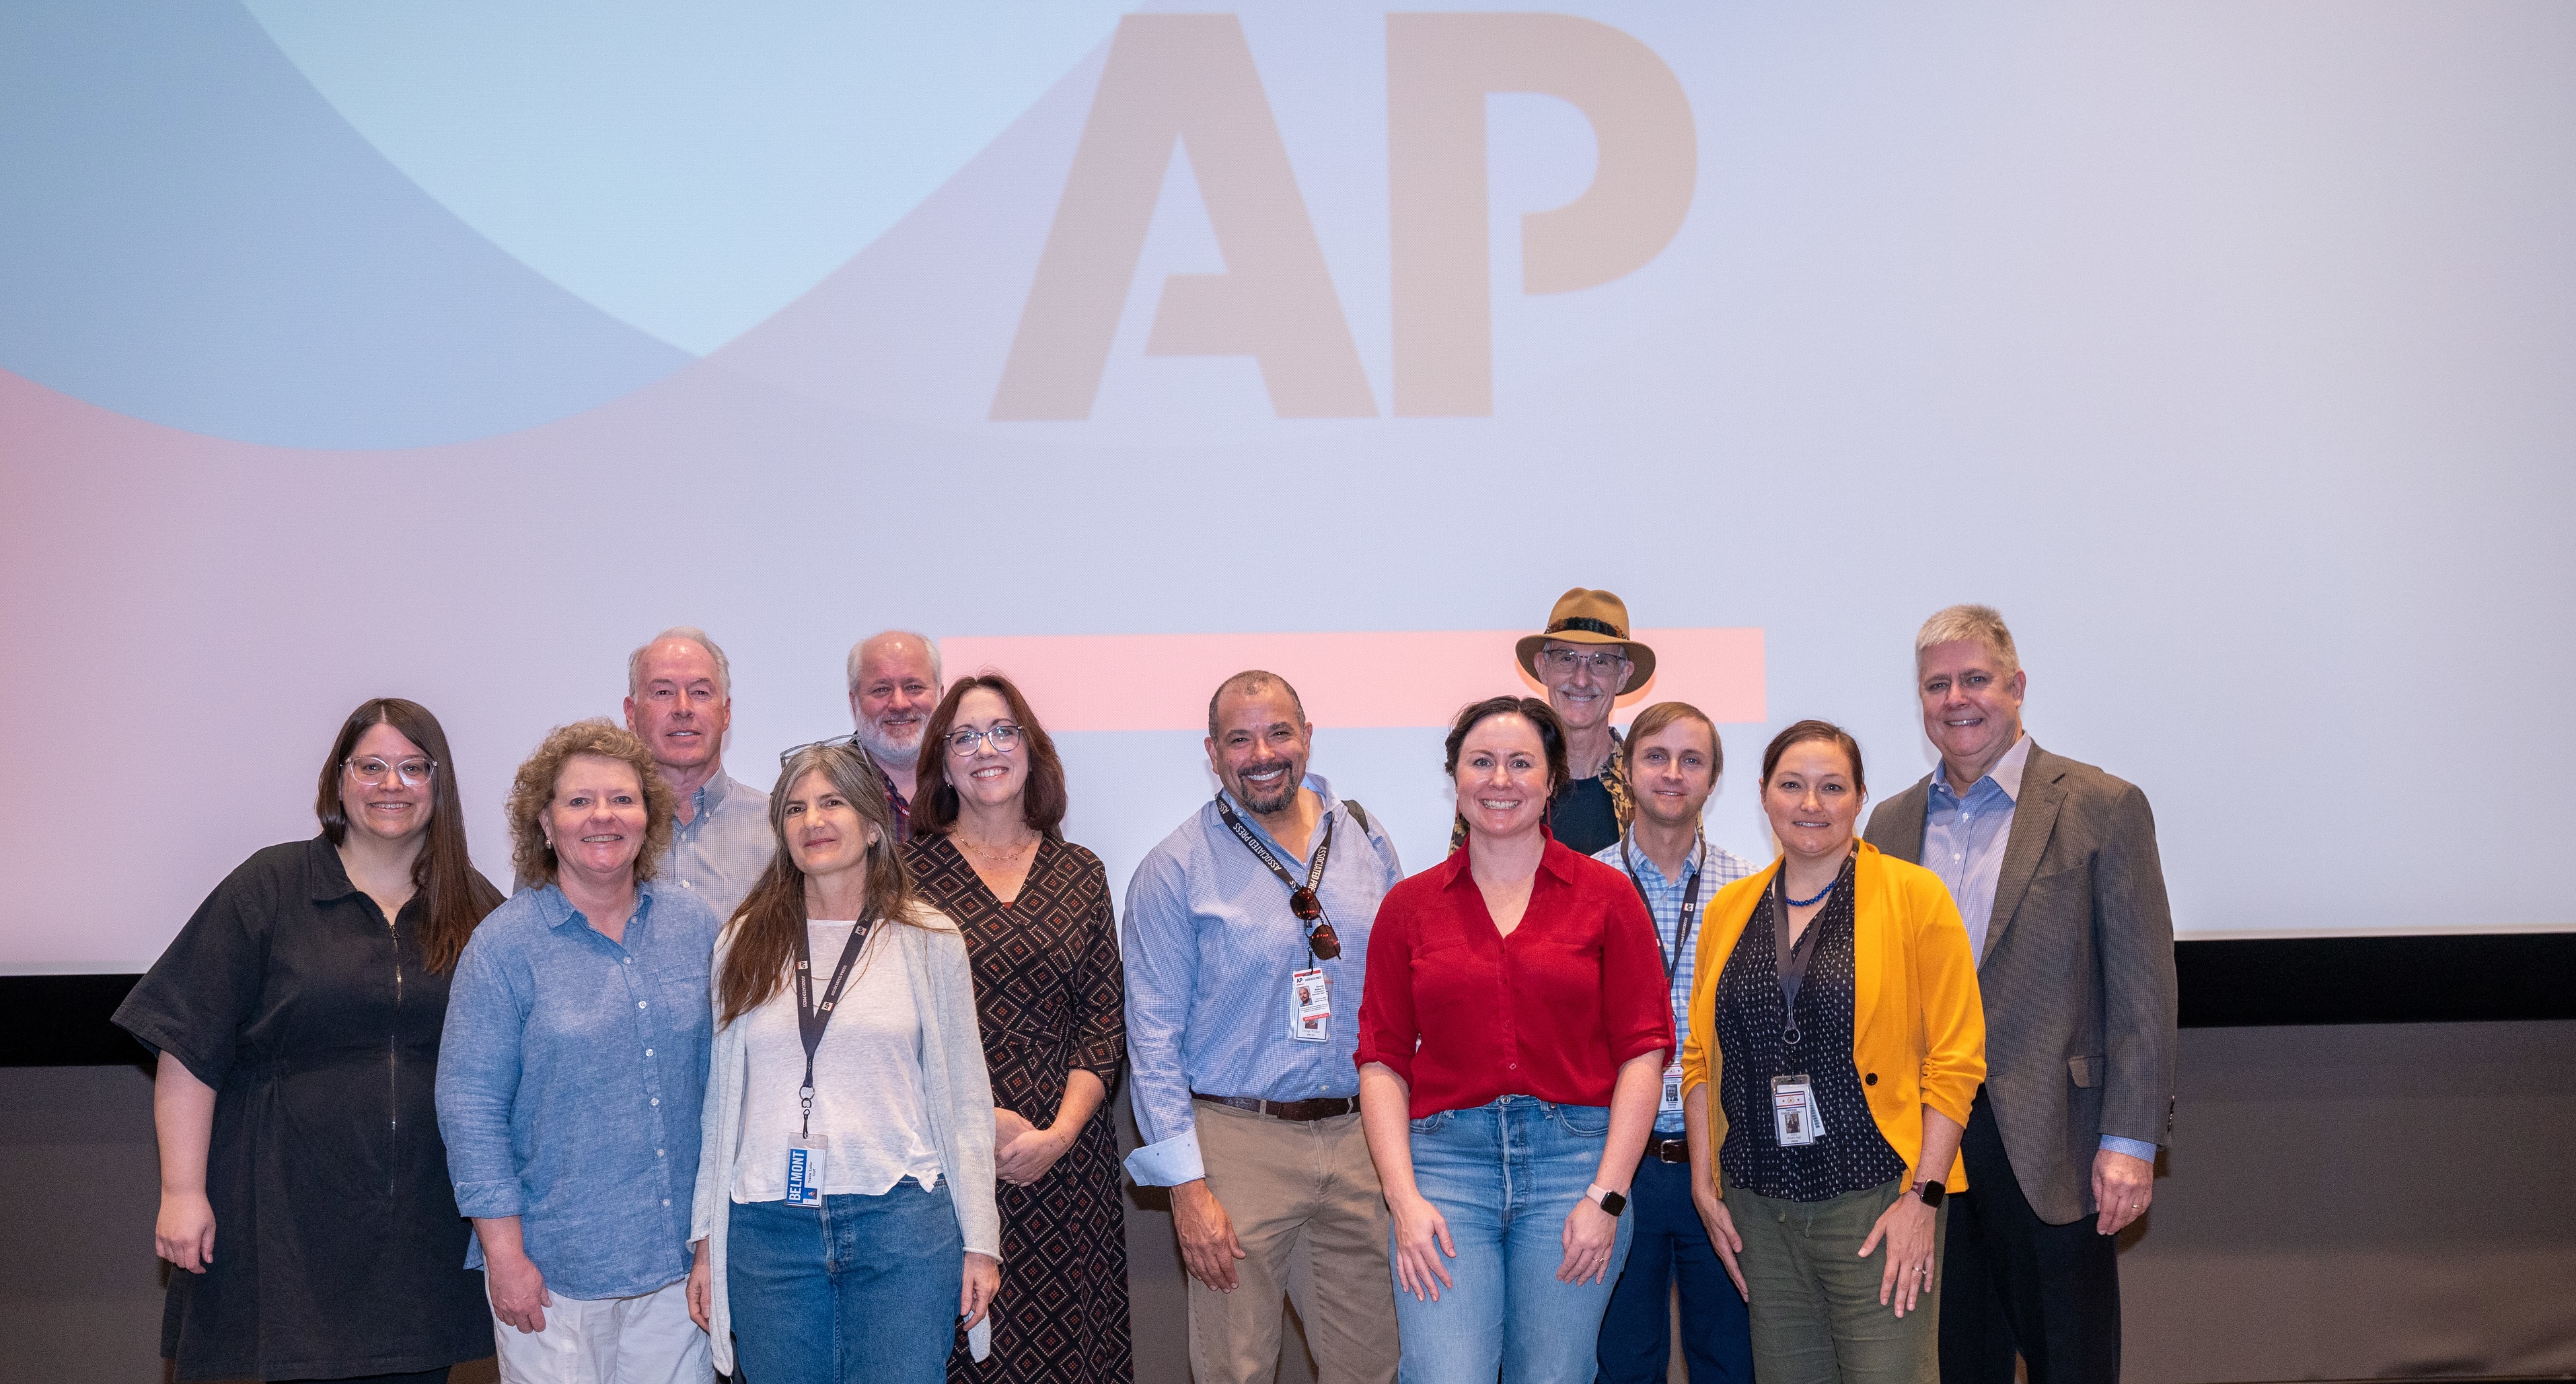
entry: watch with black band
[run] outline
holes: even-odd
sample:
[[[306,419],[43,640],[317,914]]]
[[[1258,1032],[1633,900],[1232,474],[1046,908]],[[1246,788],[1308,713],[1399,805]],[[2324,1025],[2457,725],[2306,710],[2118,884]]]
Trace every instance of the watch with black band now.
[[[1614,1218],[1621,1215],[1627,1203],[1627,1199],[1624,1194],[1606,1189],[1595,1183],[1587,1187],[1586,1198],[1594,1200],[1604,1213]]]
[[[1927,1208],[1936,1209],[1940,1206],[1946,1194],[1945,1186],[1938,1180],[1926,1179],[1915,1184],[1910,1190],[1915,1193]]]

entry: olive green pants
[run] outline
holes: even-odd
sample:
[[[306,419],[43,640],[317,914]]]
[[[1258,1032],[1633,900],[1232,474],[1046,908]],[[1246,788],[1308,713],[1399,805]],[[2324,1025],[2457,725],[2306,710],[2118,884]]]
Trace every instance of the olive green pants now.
[[[1730,1185],[1723,1198],[1744,1245],[1739,1261],[1747,1283],[1755,1374],[1761,1384],[1938,1384],[1939,1252],[1946,1227],[1946,1206],[1935,1213],[1934,1283],[1901,1320],[1879,1300],[1887,1253],[1884,1242],[1863,1259],[1857,1253],[1879,1217],[1906,1189],[1902,1177],[1877,1187],[1816,1202],[1776,1201]]]

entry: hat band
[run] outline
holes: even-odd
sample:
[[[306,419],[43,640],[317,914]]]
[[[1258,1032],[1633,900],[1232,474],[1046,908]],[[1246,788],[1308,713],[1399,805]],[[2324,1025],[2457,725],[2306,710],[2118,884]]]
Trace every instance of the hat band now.
[[[1594,633],[1623,641],[1627,639],[1625,632],[1608,622],[1593,618],[1577,616],[1557,620],[1548,626],[1546,633],[1555,634],[1570,630],[1577,630]]]

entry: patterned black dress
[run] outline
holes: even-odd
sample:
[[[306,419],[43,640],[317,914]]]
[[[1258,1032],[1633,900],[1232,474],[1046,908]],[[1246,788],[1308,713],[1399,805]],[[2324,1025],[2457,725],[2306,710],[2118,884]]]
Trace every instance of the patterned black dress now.
[[[1041,841],[1022,889],[1010,905],[1000,904],[947,836],[927,834],[906,844],[906,859],[923,894],[962,928],[969,949],[980,1025],[995,1103],[1045,1126],[1063,1102],[1071,1069],[1089,1070],[1113,1093],[1124,1054],[1122,971],[1105,869],[1087,848],[1054,840]],[[1031,1187],[997,1184],[1004,1256],[991,1355],[979,1364],[959,1344],[948,1365],[951,1384],[1089,1383],[1132,1380],[1127,1263],[1120,1168],[1106,1099],[1064,1155]]]

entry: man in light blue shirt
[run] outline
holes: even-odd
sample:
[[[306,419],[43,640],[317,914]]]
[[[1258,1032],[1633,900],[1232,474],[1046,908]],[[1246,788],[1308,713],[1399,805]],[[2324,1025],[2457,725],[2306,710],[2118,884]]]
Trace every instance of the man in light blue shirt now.
[[[1680,1050],[1688,1035],[1698,926],[1709,900],[1723,887],[1754,872],[1750,862],[1706,841],[1701,815],[1722,771],[1722,742],[1707,715],[1686,703],[1662,702],[1640,711],[1619,748],[1622,774],[1635,810],[1629,829],[1593,857],[1621,870],[1635,885],[1656,926],[1675,1025],[1674,1058],[1666,1070],[1656,1122],[1628,1194],[1635,1225],[1633,1244],[1600,1325],[1597,1356],[1601,1384],[1644,1384],[1665,1379],[1670,1357],[1670,1295],[1678,1286],[1685,1362],[1691,1384],[1753,1384],[1747,1305],[1729,1279],[1694,1205],[1680,1091]]]
[[[1143,1145],[1126,1162],[1138,1184],[1168,1186],[1189,1283],[1191,1361],[1199,1384],[1269,1381],[1277,1369],[1283,1296],[1294,1285],[1321,1384],[1393,1380],[1398,1354],[1384,1201],[1357,1110],[1356,1031],[1369,935],[1380,900],[1403,872],[1386,834],[1306,769],[1312,733],[1294,689],[1272,673],[1244,672],[1222,684],[1211,701],[1206,752],[1223,791],[1144,858],[1129,887],[1122,931],[1131,1098]]]
[[[671,844],[656,877],[661,884],[695,894],[721,922],[729,919],[775,856],[767,792],[732,779],[724,772],[721,753],[730,723],[730,661],[705,632],[689,625],[667,629],[629,656],[629,693],[623,704],[626,726],[644,742],[677,800]]]

